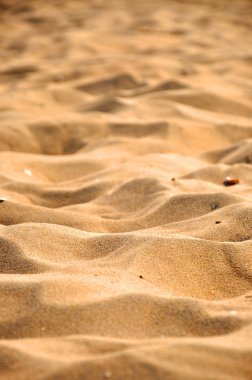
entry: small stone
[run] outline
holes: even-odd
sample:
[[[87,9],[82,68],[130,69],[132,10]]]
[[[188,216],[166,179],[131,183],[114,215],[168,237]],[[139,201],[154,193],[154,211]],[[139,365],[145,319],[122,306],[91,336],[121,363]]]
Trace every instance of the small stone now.
[[[143,279],[143,276],[141,275],[138,276],[140,277],[138,278]]]
[[[31,176],[32,176],[32,171],[28,169],[25,169],[24,172],[26,175]]]
[[[238,184],[240,182],[238,178],[232,178],[228,176],[224,179],[223,184],[226,186],[232,186]]]
[[[232,310],[229,312],[233,315],[236,315],[237,313],[237,311],[236,310]]]
[[[218,204],[212,204],[211,207],[212,210],[214,210],[218,209],[219,205],[218,207]]]
[[[220,221],[215,221],[215,224],[220,224],[222,222]]]

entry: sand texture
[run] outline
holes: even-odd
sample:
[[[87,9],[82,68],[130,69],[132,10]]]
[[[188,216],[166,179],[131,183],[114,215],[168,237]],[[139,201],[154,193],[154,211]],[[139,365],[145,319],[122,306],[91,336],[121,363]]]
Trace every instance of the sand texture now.
[[[152,0],[6,1],[0,3],[0,380],[252,380],[252,66],[252,2],[244,0]],[[227,176],[240,182],[228,187],[223,184]]]

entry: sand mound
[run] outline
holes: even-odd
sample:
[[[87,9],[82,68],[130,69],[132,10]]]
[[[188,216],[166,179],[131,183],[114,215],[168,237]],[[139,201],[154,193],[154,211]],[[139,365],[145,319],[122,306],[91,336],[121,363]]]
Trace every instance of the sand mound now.
[[[112,1],[0,1],[0,98],[0,379],[31,380],[81,379],[90,380],[109,379],[248,380],[252,378],[252,139],[252,56],[251,51],[252,1],[203,0]],[[238,180],[234,186],[228,186],[227,176]]]

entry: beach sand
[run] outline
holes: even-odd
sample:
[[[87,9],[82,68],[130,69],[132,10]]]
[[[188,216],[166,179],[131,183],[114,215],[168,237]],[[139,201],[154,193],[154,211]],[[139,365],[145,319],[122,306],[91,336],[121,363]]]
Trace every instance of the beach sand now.
[[[239,380],[252,378],[252,59],[252,2],[243,0],[181,1],[170,0],[16,1],[0,1],[0,335],[0,379],[7,380],[140,380]]]

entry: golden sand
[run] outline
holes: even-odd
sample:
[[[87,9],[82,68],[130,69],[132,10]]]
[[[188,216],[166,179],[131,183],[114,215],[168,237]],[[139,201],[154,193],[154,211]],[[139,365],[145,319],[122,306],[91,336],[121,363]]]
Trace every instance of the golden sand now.
[[[0,380],[248,380],[252,378],[252,48],[252,2],[243,0],[181,1],[170,0],[0,1],[0,307]]]

